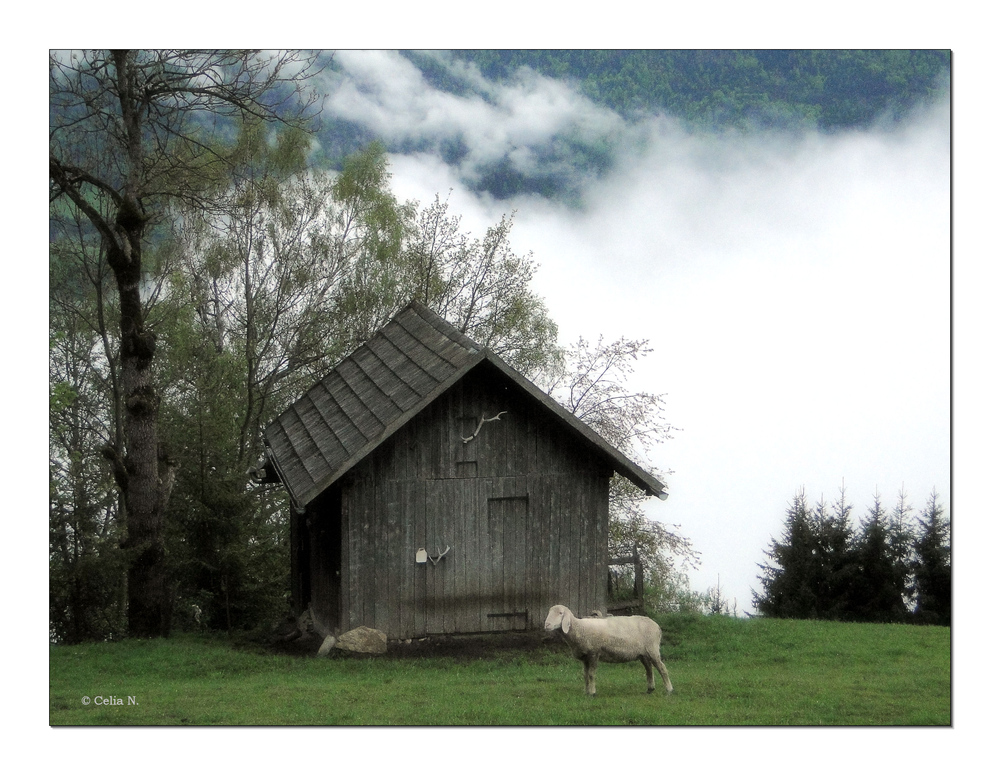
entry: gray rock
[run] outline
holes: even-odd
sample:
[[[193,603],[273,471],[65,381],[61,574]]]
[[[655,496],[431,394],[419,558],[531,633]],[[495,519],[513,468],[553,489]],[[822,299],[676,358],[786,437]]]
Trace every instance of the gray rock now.
[[[385,633],[365,626],[360,626],[343,634],[336,642],[335,647],[338,649],[357,653],[382,654],[387,652],[387,637]]]

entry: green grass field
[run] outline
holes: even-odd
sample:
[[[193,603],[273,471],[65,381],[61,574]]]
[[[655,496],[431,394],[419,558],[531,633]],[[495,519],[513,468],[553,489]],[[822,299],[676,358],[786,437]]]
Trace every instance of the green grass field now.
[[[661,691],[646,695],[644,672],[640,664],[601,664],[597,673],[597,697],[584,695],[582,668],[562,643],[552,642],[519,649],[499,647],[469,655],[453,648],[448,655],[310,658],[271,654],[259,649],[237,648],[220,638],[181,636],[166,640],[50,647],[50,724],[55,725],[860,725],[947,725],[951,724],[950,630],[946,628],[690,616],[661,617],[664,635],[662,652],[676,692],[670,696]],[[121,699],[122,705],[95,704],[96,697]]]

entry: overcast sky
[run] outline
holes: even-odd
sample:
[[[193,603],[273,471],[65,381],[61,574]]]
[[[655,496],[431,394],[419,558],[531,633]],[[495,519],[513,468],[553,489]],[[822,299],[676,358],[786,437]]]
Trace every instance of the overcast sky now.
[[[579,338],[646,338],[654,349],[634,377],[634,388],[667,394],[667,417],[680,431],[643,461],[671,474],[667,502],[649,501],[648,515],[680,528],[701,554],[701,568],[690,574],[693,589],[703,591],[720,579],[724,593],[748,611],[766,545],[781,532],[785,508],[802,486],[811,500],[836,498],[842,481],[858,515],[865,513],[876,491],[890,509],[902,486],[917,510],[935,487],[950,513],[949,436],[950,129],[947,105],[928,106],[903,126],[830,135],[776,133],[717,135],[691,134],[665,114],[631,125],[562,82],[528,72],[516,83],[502,87],[485,81],[473,67],[454,64],[454,71],[474,88],[467,97],[432,89],[409,62],[395,53],[354,51],[336,55],[344,71],[326,76],[327,113],[357,121],[385,138],[425,149],[419,154],[390,156],[396,196],[429,204],[435,194],[450,195],[451,209],[476,236],[510,210],[517,209],[512,242],[518,253],[532,252],[539,265],[533,288],[544,298],[565,344]],[[582,207],[529,196],[500,202],[473,192],[478,165],[507,155],[524,173],[557,171],[549,147],[567,134],[612,140],[615,167],[606,175],[577,179]],[[470,151],[458,165],[446,165],[439,148],[460,139]]]

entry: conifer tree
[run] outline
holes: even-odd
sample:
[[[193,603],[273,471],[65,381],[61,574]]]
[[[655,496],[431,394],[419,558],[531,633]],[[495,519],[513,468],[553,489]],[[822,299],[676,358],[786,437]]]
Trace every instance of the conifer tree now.
[[[912,572],[914,543],[915,537],[912,513],[912,508],[909,504],[905,490],[901,487],[897,501],[889,518],[889,552],[893,568],[893,580],[896,588],[900,590],[907,613],[912,609],[914,589]]]
[[[857,571],[853,578],[849,618],[861,621],[880,622],[903,621],[906,611],[903,597],[905,589],[900,582],[893,556],[890,518],[882,504],[880,496],[876,491],[873,502],[861,524],[861,532],[856,541],[855,552]]]
[[[919,530],[914,546],[913,570],[915,598],[915,620],[920,623],[951,626],[951,567],[950,520],[945,516],[943,506],[939,503],[937,494],[934,490],[928,499],[927,504],[917,519]]]
[[[828,515],[824,509],[817,508],[820,551],[823,557],[823,602],[821,610],[821,618],[838,620],[846,617],[850,607],[850,595],[851,581],[856,565],[853,553],[855,534],[851,519],[852,504],[847,502],[846,489],[842,484],[839,498],[833,505],[833,511]]]
[[[819,546],[814,514],[809,508],[804,490],[799,490],[787,509],[785,526],[781,541],[774,540],[765,554],[773,564],[759,564],[764,574],[759,577],[764,589],[763,595],[753,594],[754,605],[763,615],[784,618],[815,618],[819,616],[820,603],[818,591],[819,567]]]

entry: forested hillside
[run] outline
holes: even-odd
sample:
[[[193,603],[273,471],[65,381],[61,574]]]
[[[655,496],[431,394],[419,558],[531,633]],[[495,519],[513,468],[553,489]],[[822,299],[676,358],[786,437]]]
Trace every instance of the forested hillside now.
[[[665,50],[648,51],[576,50],[486,50],[454,52],[455,56],[474,62],[489,79],[508,79],[524,66],[551,77],[575,79],[588,97],[625,115],[661,111],[707,127],[814,126],[827,130],[868,126],[883,117],[898,118],[922,100],[936,96],[948,88],[950,79],[950,52],[938,50]],[[425,59],[412,55],[418,64]]]

